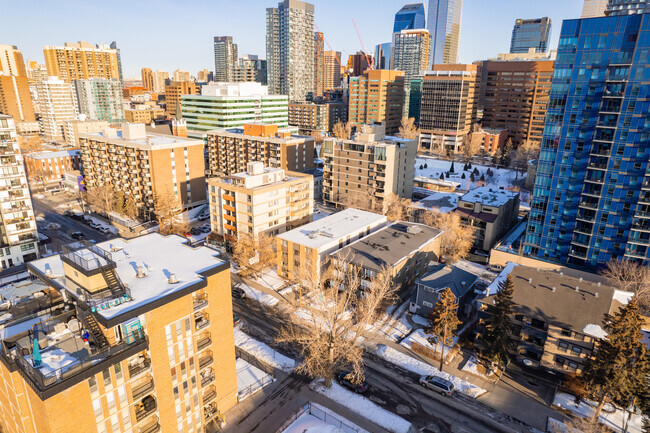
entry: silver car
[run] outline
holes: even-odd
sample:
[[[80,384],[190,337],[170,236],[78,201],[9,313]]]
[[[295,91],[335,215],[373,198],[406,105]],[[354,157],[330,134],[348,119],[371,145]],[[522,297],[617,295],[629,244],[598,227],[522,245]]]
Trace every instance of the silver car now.
[[[451,395],[454,391],[454,387],[453,383],[448,380],[435,376],[422,376],[419,381],[422,386],[440,393],[441,395],[446,396]]]

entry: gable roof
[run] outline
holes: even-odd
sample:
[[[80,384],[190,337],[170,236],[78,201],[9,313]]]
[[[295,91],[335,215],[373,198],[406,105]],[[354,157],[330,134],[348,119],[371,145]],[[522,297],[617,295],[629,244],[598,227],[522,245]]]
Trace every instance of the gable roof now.
[[[478,276],[455,266],[447,266],[443,264],[435,264],[429,268],[428,272],[415,282],[415,283],[436,289],[443,289],[449,287],[456,298],[460,298],[471,289],[478,278]]]

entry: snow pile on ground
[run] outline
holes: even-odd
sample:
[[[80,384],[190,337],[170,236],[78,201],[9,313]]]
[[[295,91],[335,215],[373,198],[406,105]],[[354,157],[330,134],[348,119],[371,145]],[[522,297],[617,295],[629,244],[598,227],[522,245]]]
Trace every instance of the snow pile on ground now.
[[[238,400],[241,401],[274,381],[273,377],[253,365],[240,358],[237,358],[236,363],[238,390]]]
[[[256,340],[252,338],[238,328],[234,330],[235,345],[252,356],[265,363],[284,372],[289,373],[296,367],[296,362],[292,359],[285,356],[275,351],[264,343]]]
[[[409,433],[413,431],[412,425],[404,419],[380,407],[366,398],[345,389],[334,382],[330,388],[326,388],[322,382],[314,382],[309,386],[313,390],[340,404],[389,431],[396,433]]]
[[[596,403],[592,402],[589,404],[583,401],[576,405],[574,396],[566,393],[557,393],[553,402],[553,405],[572,412],[576,415],[585,418],[592,417],[595,409]],[[608,427],[618,431],[622,431],[624,423],[628,416],[628,413],[616,407],[615,409],[607,412],[603,410],[599,418],[599,422]],[[633,414],[630,420],[628,430],[629,433],[642,433],[642,416],[637,414]]]
[[[377,352],[379,356],[388,361],[405,369],[421,375],[431,375],[441,377],[452,382],[457,391],[473,398],[476,398],[488,391],[466,381],[444,372],[439,371],[438,369],[427,363],[419,361],[394,349],[382,345]]]
[[[477,358],[472,355],[467,361],[461,370],[482,378],[489,381],[495,381],[498,377],[495,375],[488,376],[482,373],[478,368],[479,364]]]
[[[338,433],[352,431],[359,433],[368,433],[367,431],[344,418],[327,408],[312,402],[308,411],[302,414],[292,423],[281,432],[284,433]],[[345,430],[341,429],[346,426]]]
[[[261,274],[261,275],[254,278],[255,282],[274,291],[278,290],[285,286],[286,280],[279,276],[275,270],[268,269]]]
[[[425,318],[416,314],[413,314],[411,318],[413,321],[414,322],[420,325],[425,326],[429,326],[429,322],[428,319]]]
[[[600,339],[604,339],[608,335],[606,331],[604,331],[600,325],[594,324],[588,324],[584,327],[583,332],[585,334],[590,335],[596,338]]]
[[[238,283],[237,287],[241,289],[245,292],[247,297],[265,305],[270,306],[276,305],[280,300],[274,296],[265,293],[259,290],[247,285],[243,283]]]
[[[440,346],[431,344],[428,340],[426,335],[423,329],[418,329],[411,334],[400,343],[403,346],[413,351],[413,344],[414,342],[431,350],[439,354],[440,350]],[[445,346],[445,361],[446,363],[450,362],[453,357],[452,349],[448,346]],[[458,337],[454,337],[452,346],[456,344]]]

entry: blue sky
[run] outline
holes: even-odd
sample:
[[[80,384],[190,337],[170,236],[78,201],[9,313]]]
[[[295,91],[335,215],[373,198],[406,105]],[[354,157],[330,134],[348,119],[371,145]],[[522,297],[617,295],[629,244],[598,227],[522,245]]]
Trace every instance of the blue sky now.
[[[70,0],[51,1],[47,0],[0,0],[0,10],[4,16],[0,32],[0,43],[17,45],[23,52],[25,58],[43,62],[42,46],[47,45],[61,45],[65,42],[84,40],[94,43],[109,43],[115,39],[121,49],[124,76],[128,78],[140,76],[140,67],[172,71],[178,68],[189,70],[193,74],[204,68],[213,69],[212,37],[218,35],[232,35],[239,47],[239,54],[257,54],[265,58],[265,8],[277,5],[277,0]],[[460,61],[468,63],[508,51],[512,28],[516,18],[551,17],[553,23],[551,47],[556,47],[562,19],[579,18],[583,0],[464,0],[460,48]],[[394,14],[409,1],[385,0],[313,0],[316,24],[333,50],[351,54],[362,48],[351,19],[357,22],[366,50],[373,53],[375,44],[390,41]]]

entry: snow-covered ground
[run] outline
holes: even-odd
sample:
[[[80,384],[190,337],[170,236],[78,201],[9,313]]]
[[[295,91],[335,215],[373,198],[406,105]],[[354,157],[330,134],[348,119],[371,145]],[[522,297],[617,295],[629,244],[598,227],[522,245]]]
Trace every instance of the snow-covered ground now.
[[[393,314],[387,313],[381,316],[379,320],[369,328],[370,331],[376,333],[382,337],[390,339],[393,341],[397,341],[409,334],[412,328],[406,317],[408,305],[408,302],[406,302],[398,308]]]
[[[478,363],[477,359],[472,355],[465,364],[461,370],[482,378],[489,381],[494,381],[498,378],[496,375],[487,376],[480,372],[478,368]]]
[[[276,291],[280,289],[286,285],[287,281],[278,275],[276,271],[271,269],[268,269],[261,274],[261,275],[254,278],[257,283],[274,291]]]
[[[416,314],[413,314],[411,318],[414,322],[420,325],[425,326],[429,326],[429,322],[428,319],[425,318]]]
[[[478,276],[480,280],[487,284],[491,283],[496,277],[498,273],[488,270],[485,264],[481,264],[464,260],[460,260],[454,264],[454,266]]]
[[[583,401],[576,405],[574,396],[566,393],[557,393],[553,402],[553,406],[557,406],[570,411],[576,415],[585,418],[592,417],[595,409],[596,403],[589,404]],[[628,413],[616,407],[615,411],[608,412],[602,411],[599,419],[600,423],[618,432],[623,431],[624,423],[628,416]],[[642,433],[642,415],[635,414],[631,417],[628,429],[628,433]]]
[[[270,306],[276,305],[280,300],[274,296],[270,295],[243,283],[238,283],[237,286],[245,292],[247,297],[265,305]]]
[[[363,396],[347,390],[334,382],[330,388],[325,387],[322,382],[313,382],[310,386],[313,390],[342,405],[387,430],[394,433],[409,433],[415,431],[409,422],[395,414],[380,407]],[[313,432],[321,433],[317,429]]]
[[[340,428],[342,422],[347,427],[353,429],[358,433],[368,433],[368,432],[328,409],[315,403],[310,403],[311,409],[301,415],[292,423],[280,433],[339,433],[347,431]]]
[[[377,352],[379,356],[388,361],[405,369],[421,375],[431,375],[441,377],[450,381],[454,384],[455,389],[460,392],[473,398],[476,398],[488,391],[445,372],[442,372],[428,363],[422,362],[389,347],[381,345]]]
[[[418,329],[412,333],[399,344],[411,350],[413,350],[412,346],[414,342],[419,344],[439,354],[440,350],[440,346],[436,345],[432,345],[427,339],[427,337],[423,329]],[[453,358],[454,354],[449,346],[446,346],[445,351],[445,363],[449,363]],[[454,337],[454,344],[456,344],[457,338],[459,337]]]
[[[273,377],[251,364],[240,358],[237,358],[236,363],[238,390],[238,400],[240,401],[253,394],[274,381]]]
[[[316,221],[323,218],[330,216],[332,213],[333,212],[329,212],[322,209],[315,209],[313,213],[313,221]]]
[[[252,356],[265,363],[283,371],[289,374],[296,366],[296,361],[275,351],[264,343],[254,339],[239,329],[237,327],[234,331],[235,345]]]

